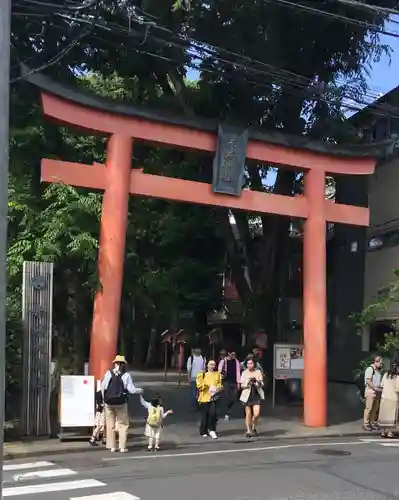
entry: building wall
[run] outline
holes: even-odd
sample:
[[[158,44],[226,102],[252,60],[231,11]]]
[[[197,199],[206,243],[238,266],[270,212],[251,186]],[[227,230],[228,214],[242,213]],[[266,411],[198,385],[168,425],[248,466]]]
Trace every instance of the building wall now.
[[[366,255],[365,287],[364,294],[364,304],[367,305],[375,301],[378,291],[387,285],[395,279],[393,271],[399,267],[399,238],[391,238],[399,232],[399,159],[396,159],[378,166],[375,173],[369,180],[370,227],[367,232],[368,244]],[[378,319],[394,319],[399,318],[399,303],[393,303],[387,311],[380,314]],[[374,249],[370,248],[370,243],[374,238],[383,242],[382,246]]]
[[[394,160],[377,166],[375,173],[368,179],[368,188],[369,194],[368,199],[370,210],[370,233],[374,233],[388,228],[393,226],[399,226],[399,199],[398,195],[399,185],[399,159],[395,158]]]
[[[395,279],[393,270],[399,268],[399,247],[392,247],[366,252],[366,260],[365,283],[364,302],[365,306],[374,303],[377,297],[378,290],[382,289]],[[399,302],[395,302],[385,311],[381,311],[376,318],[382,320],[387,319],[399,319]]]
[[[351,315],[363,309],[365,260],[366,228],[336,224],[334,228],[334,235],[328,246],[329,272],[329,294],[328,299],[330,321],[328,327],[328,373],[330,381],[343,382],[354,382],[353,373],[363,356],[362,349],[362,338],[356,334],[356,327]],[[367,206],[367,180],[361,176],[341,176],[336,179],[337,190],[336,197],[336,202],[360,206]]]

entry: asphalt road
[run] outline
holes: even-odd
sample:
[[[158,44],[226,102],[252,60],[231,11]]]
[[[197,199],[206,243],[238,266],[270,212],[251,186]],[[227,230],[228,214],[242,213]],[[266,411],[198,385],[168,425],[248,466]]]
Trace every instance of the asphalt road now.
[[[113,454],[106,452],[41,457],[37,462],[11,461],[4,465],[3,498],[17,496],[22,500],[121,500],[203,500],[209,498],[220,500],[389,500],[399,498],[399,441],[385,441],[371,437],[372,442],[359,439],[335,439],[262,441],[231,445],[204,440],[203,445],[178,450],[162,451],[157,454],[140,451],[129,454]]]

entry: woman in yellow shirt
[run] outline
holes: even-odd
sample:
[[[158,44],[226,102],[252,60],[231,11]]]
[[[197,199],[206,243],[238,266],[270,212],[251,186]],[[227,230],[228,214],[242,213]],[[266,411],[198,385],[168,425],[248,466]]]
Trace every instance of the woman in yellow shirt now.
[[[213,439],[217,439],[216,428],[217,421],[216,402],[218,395],[222,390],[222,380],[221,375],[217,369],[215,360],[208,360],[207,370],[198,374],[196,378],[196,384],[198,391],[198,396],[199,410],[201,415],[200,430],[200,434],[204,437],[210,436]]]

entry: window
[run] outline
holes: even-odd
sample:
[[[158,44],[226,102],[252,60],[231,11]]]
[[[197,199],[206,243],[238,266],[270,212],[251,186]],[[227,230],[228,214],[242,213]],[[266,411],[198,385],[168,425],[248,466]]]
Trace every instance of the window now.
[[[394,229],[392,230],[380,235],[371,237],[368,241],[368,245],[367,250],[372,251],[378,250],[383,248],[399,246],[399,229]]]
[[[390,120],[386,118],[382,118],[377,120],[374,126],[373,135],[373,139],[377,142],[382,141],[389,138],[390,136]]]

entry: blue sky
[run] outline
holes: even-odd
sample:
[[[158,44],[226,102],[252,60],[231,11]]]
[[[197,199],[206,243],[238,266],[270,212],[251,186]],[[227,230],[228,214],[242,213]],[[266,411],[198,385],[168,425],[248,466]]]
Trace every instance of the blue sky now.
[[[393,16],[393,19],[398,22],[388,22],[386,25],[386,31],[398,33],[398,37],[386,35],[381,35],[381,42],[391,48],[391,55],[383,55],[378,63],[373,63],[369,72],[368,83],[369,87],[368,96],[364,99],[368,102],[372,102],[374,95],[376,99],[379,94],[385,94],[394,88],[399,85],[399,16]],[[268,175],[266,181],[266,185],[273,185],[276,177],[276,172],[271,170]],[[198,72],[189,69],[187,77],[194,80],[198,77]]]
[[[389,45],[392,49],[391,57],[383,56],[379,62],[374,64],[371,70],[370,78],[369,80],[370,92],[376,93],[378,92],[385,93],[399,85],[399,73],[398,69],[399,63],[399,37],[395,38],[391,36],[383,35],[381,38],[382,43]],[[399,33],[399,24],[389,22],[386,26],[387,31]],[[395,16],[395,20],[399,21],[399,16]]]
[[[381,35],[381,42],[392,48],[390,56],[383,55],[378,63],[373,63],[370,71],[370,75],[368,79],[369,89],[368,96],[364,99],[370,102],[373,96],[377,97],[378,94],[384,94],[399,85],[399,73],[398,69],[399,65],[399,16],[393,16],[392,20],[397,22],[387,22],[386,27],[386,31],[398,33],[398,37],[386,35]],[[199,72],[189,68],[187,75],[190,80],[194,80],[198,78]]]

